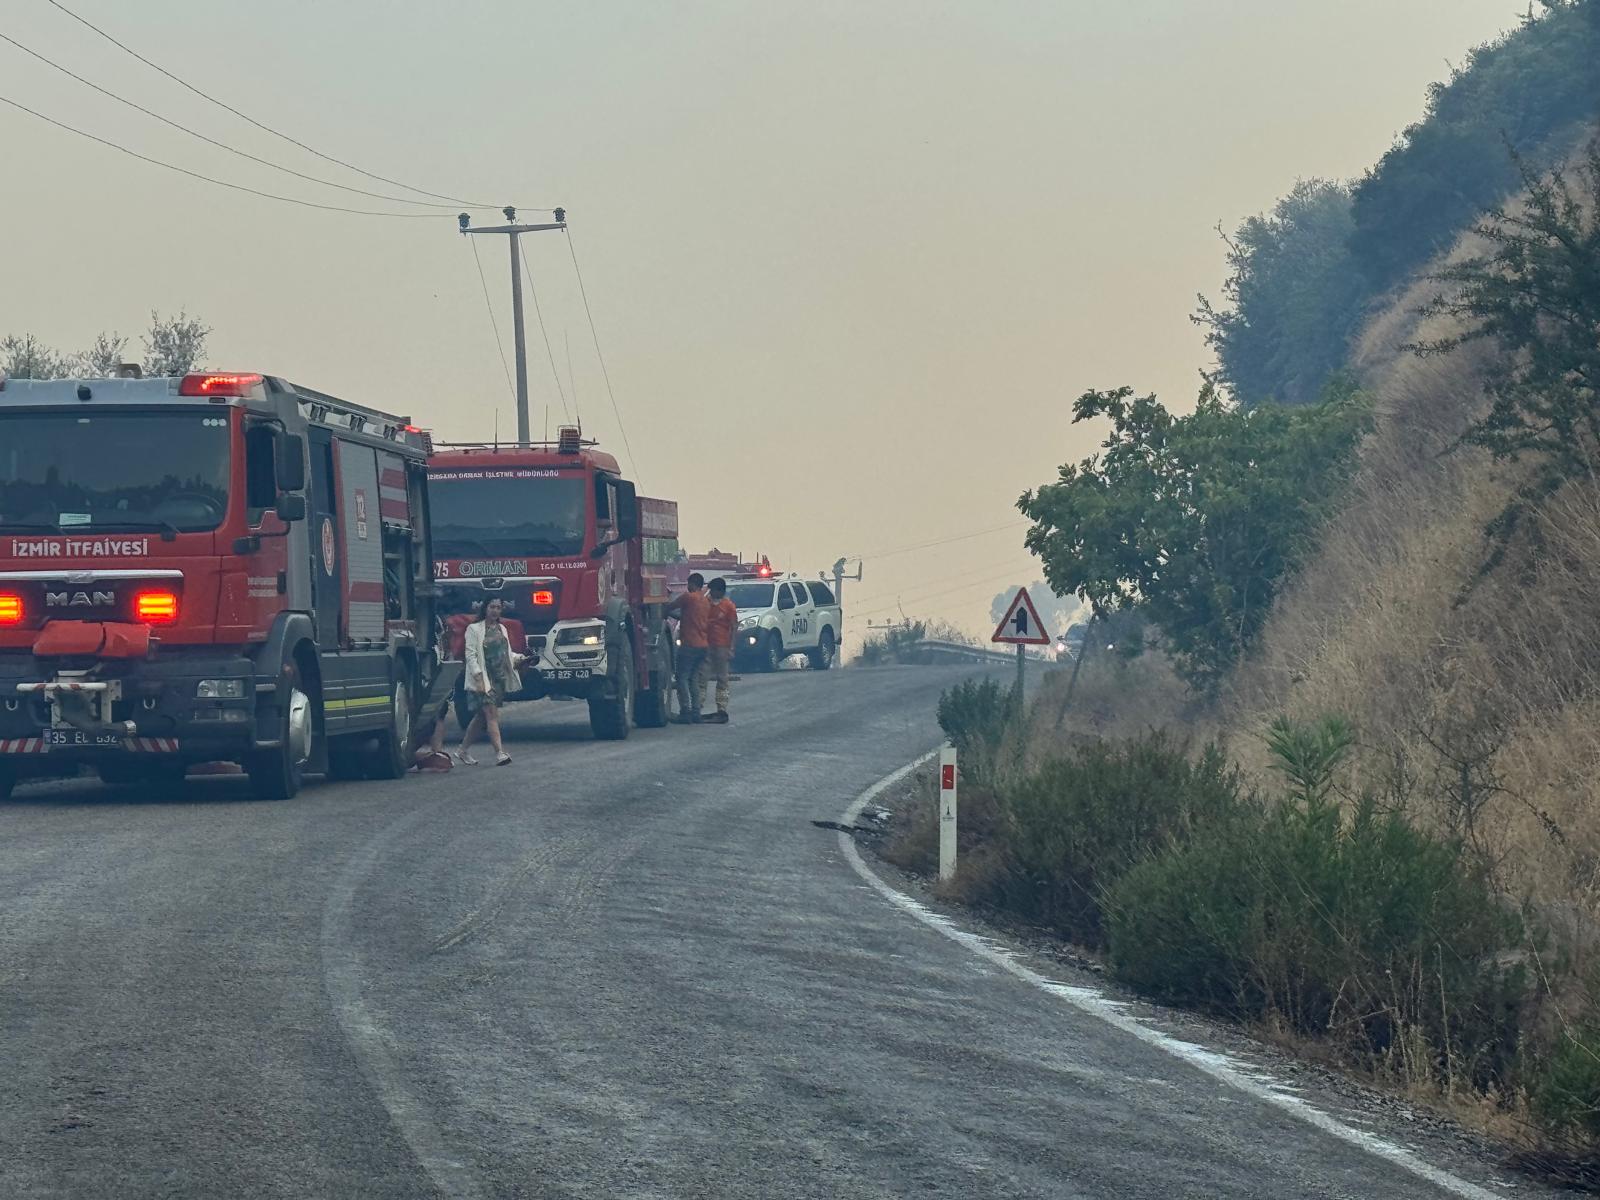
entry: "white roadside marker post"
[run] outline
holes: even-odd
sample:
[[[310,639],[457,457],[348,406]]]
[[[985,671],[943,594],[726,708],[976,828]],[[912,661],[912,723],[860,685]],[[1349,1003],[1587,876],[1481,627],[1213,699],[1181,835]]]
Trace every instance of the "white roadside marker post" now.
[[[957,752],[953,746],[947,744],[941,748],[939,756],[939,877],[942,882],[951,880],[955,873],[957,857]]]

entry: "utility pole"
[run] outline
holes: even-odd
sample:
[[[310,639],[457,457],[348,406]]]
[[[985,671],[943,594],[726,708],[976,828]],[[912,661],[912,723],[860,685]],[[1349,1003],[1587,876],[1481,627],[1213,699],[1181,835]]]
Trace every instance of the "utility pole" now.
[[[555,222],[542,224],[517,224],[515,207],[509,205],[502,210],[508,223],[498,227],[470,228],[470,214],[462,213],[457,216],[462,235],[487,233],[507,235],[509,243],[516,370],[517,434],[519,446],[529,446],[531,437],[523,310],[520,235],[524,233],[566,229],[565,210],[561,208],[554,209]]]
[[[844,574],[846,559],[841,557],[833,564],[832,568],[835,584],[834,593],[838,602],[842,607],[842,584],[847,578],[859,583],[863,577],[863,567],[859,559],[856,573],[850,577]]]

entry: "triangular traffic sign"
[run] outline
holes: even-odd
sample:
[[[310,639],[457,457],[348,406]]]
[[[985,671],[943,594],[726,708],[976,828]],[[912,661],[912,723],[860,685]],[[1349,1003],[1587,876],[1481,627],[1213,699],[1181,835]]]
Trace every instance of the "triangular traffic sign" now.
[[[1025,587],[1021,587],[1011,601],[1004,617],[998,625],[992,638],[992,642],[1022,645],[1048,645],[1051,640]]]

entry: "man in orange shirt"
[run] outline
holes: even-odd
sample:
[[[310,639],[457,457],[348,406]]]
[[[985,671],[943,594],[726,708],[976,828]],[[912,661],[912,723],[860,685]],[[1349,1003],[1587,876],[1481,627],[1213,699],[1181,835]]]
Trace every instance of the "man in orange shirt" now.
[[[711,604],[704,592],[704,577],[698,571],[688,577],[688,591],[669,602],[667,612],[679,616],[677,689],[679,701],[678,723],[701,723],[700,702],[704,699],[702,675],[707,657],[707,630]]]
[[[726,595],[726,581],[720,577],[712,580],[709,586],[709,612],[707,628],[707,672],[716,685],[715,697],[716,713],[707,719],[714,723],[725,724],[729,722],[729,681],[734,639],[738,624],[737,607]],[[697,690],[697,711],[702,697]]]

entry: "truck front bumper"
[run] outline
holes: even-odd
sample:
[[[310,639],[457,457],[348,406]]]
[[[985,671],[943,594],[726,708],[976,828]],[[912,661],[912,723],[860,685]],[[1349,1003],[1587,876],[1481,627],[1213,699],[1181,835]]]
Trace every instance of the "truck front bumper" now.
[[[0,758],[13,761],[34,756],[88,761],[119,754],[172,755],[189,762],[237,758],[258,745],[257,693],[276,689],[276,680],[257,680],[253,662],[241,656],[208,653],[105,665],[87,679],[58,669],[56,664],[25,657],[0,660]],[[67,718],[64,703],[78,716],[76,721]],[[210,681],[205,690],[214,695],[200,696],[202,681]]]
[[[606,643],[604,622],[589,619],[556,623],[547,634],[529,636],[527,640],[527,659],[520,669],[524,689],[509,699],[534,699],[556,696],[586,698],[603,693],[611,665]]]

